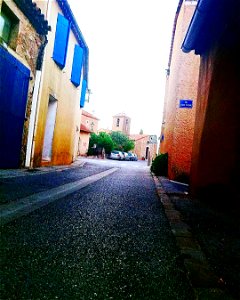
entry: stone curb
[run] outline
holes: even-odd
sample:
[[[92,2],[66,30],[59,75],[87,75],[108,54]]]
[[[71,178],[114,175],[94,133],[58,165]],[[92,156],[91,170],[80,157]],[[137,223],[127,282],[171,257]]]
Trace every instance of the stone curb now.
[[[167,193],[165,191],[161,183],[161,179],[152,174],[153,179],[156,186],[157,194],[164,208],[167,217],[170,224],[171,230],[174,236],[182,257],[183,259],[184,265],[187,271],[187,276],[191,285],[192,286],[197,300],[215,300],[220,299],[233,300],[233,298],[225,294],[223,290],[220,288],[221,284],[219,279],[210,269],[208,262],[204,253],[203,253],[199,244],[194,238],[191,232],[191,228],[185,223],[181,220],[183,219],[181,213],[175,209],[175,207]]]
[[[59,172],[68,169],[72,169],[84,166],[84,165],[86,162],[79,160],[77,160],[70,165],[52,166],[46,167],[42,167],[31,169],[19,169],[1,170],[0,168],[0,179],[10,178],[26,176],[31,176],[49,173],[54,172]]]

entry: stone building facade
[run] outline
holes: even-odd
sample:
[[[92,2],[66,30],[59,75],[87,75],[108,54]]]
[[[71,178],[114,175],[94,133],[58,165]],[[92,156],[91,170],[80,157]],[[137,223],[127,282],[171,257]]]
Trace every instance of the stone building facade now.
[[[81,123],[82,124],[92,132],[96,133],[97,135],[98,129],[98,125],[99,119],[97,117],[90,113],[84,110],[82,110],[82,114]]]
[[[199,71],[199,65],[200,61],[198,57],[191,54],[187,55],[181,51],[181,47],[183,40],[196,7],[197,1],[193,1],[181,0],[178,6],[174,22],[171,47],[167,72],[163,118],[160,141],[160,153],[168,153],[168,157],[169,163],[168,168],[168,172],[170,179],[181,180],[187,181],[189,177],[190,171],[195,120],[195,116],[197,101],[197,91]]]
[[[98,133],[98,125],[99,119],[93,115],[84,110],[82,110],[82,116],[81,121],[80,132],[78,148],[78,155],[86,155],[88,151],[89,142],[91,133]]]
[[[0,167],[9,168],[16,168],[24,166],[26,155],[27,139],[29,128],[29,123],[36,82],[36,72],[42,68],[42,54],[47,41],[46,36],[49,29],[48,24],[38,7],[30,0],[10,0],[6,1],[0,0],[0,10],[1,26],[0,30],[1,34],[0,39],[0,96],[1,100],[0,111],[0,120],[1,118],[0,132],[1,147],[0,154]]]
[[[157,136],[153,135],[139,134],[131,134],[129,137],[130,140],[134,141],[135,145],[134,149],[132,151],[137,155],[138,159],[144,160],[149,158],[148,157],[150,156],[150,159],[155,158],[155,157],[157,153]]]
[[[129,118],[125,113],[121,113],[113,116],[112,131],[118,131],[124,133],[125,135],[129,135],[130,133],[131,122],[131,118]]]

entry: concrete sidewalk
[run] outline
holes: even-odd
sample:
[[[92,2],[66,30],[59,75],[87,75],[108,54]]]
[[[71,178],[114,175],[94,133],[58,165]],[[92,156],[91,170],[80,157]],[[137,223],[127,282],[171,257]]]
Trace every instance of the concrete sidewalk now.
[[[191,283],[194,288],[196,295],[196,299],[209,300],[213,299],[220,300],[240,299],[239,288],[240,284],[239,279],[240,269],[239,246],[239,221],[232,219],[226,214],[221,214],[211,209],[202,203],[192,199],[188,195],[188,186],[176,182],[172,182],[166,178],[153,176],[159,197],[163,205],[171,227],[173,235],[175,236],[177,246],[179,247]],[[222,250],[223,242],[227,240],[226,236],[228,236],[229,245],[225,245],[226,249]],[[231,241],[229,235],[229,230],[232,236]],[[212,231],[217,228],[217,233]],[[230,247],[233,250],[229,253]],[[225,259],[221,256],[225,256]]]
[[[61,171],[69,169],[83,166],[85,163],[84,161],[79,158],[71,164],[69,165],[61,165],[57,166],[41,167],[33,168],[13,169],[0,169],[0,179],[3,178],[9,178],[25,176],[29,176],[36,175],[53,172],[56,171]]]

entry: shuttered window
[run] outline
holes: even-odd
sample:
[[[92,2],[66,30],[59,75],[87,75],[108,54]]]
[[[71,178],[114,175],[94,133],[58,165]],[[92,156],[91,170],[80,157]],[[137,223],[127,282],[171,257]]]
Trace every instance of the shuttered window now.
[[[82,84],[82,88],[80,102],[80,108],[83,108],[85,104],[85,99],[87,84],[86,80],[83,80]]]
[[[73,61],[72,68],[71,79],[72,83],[76,86],[80,86],[81,74],[83,59],[83,50],[79,45],[75,45]]]
[[[69,21],[64,17],[60,14],[58,14],[55,37],[53,55],[53,59],[62,70],[65,66],[67,53],[69,34],[70,28]]]

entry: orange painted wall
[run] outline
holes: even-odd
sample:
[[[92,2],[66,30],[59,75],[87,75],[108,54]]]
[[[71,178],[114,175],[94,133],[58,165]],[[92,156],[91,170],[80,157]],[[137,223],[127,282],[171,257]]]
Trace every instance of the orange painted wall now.
[[[239,61],[240,46],[239,42],[233,42],[229,43],[229,33],[226,33],[226,43],[224,43],[224,39],[218,44],[222,46],[213,47],[209,52],[202,55],[201,60],[197,114],[195,129],[193,151],[193,159],[191,171],[191,193],[214,201],[214,197],[218,202],[222,201],[239,205],[240,196],[239,191],[240,177],[239,173],[240,167],[240,123],[239,119],[240,107],[239,87],[240,83],[240,72],[236,62]]]
[[[168,152],[169,156],[169,164],[168,173],[170,178],[173,179],[180,180],[180,176],[189,176],[190,172],[194,128],[197,94],[200,58],[192,53],[186,54],[182,52],[181,47],[184,38],[188,27],[196,6],[196,3],[187,3],[183,2],[181,9],[178,16],[175,33],[170,68],[170,73],[166,80],[165,99],[163,118],[162,133],[161,135],[164,135],[164,140],[161,141],[160,148],[160,152],[164,153]],[[193,101],[193,105],[192,109],[184,108],[179,108],[179,103],[180,99],[191,100]]]

